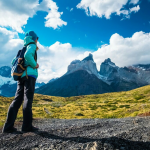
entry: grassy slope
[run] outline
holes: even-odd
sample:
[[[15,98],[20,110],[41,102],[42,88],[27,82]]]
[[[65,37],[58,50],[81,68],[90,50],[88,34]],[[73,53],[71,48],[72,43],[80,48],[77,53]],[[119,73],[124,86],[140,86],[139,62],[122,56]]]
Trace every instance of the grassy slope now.
[[[142,113],[149,112],[150,108],[150,85],[126,92],[118,92],[112,93],[98,94],[88,95],[69,97],[64,98],[62,97],[49,96],[45,95],[37,94],[34,95],[34,99],[32,107],[33,113],[33,118],[53,118],[68,119],[79,118],[77,119],[84,118],[120,118],[124,117],[137,116],[137,115]],[[0,97],[0,125],[1,127],[4,123],[6,118],[8,108],[14,97],[10,98]],[[21,106],[18,113],[17,117],[17,121],[22,120],[22,106]]]

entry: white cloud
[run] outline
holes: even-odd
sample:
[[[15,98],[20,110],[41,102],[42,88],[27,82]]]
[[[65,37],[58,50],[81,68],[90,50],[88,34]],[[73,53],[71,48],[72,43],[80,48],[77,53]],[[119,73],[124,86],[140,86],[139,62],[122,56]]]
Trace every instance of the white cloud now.
[[[1,0],[0,3],[0,26],[5,27],[10,27],[18,32],[23,33],[22,27],[27,24],[27,19],[28,21],[29,17],[34,17],[32,16],[36,13],[35,8],[36,8],[38,4],[38,0],[31,0],[33,1],[27,0],[28,1],[20,0]]]
[[[132,8],[130,8],[130,12],[135,12],[135,13],[139,11],[140,9],[139,5],[137,6],[136,6]]]
[[[48,13],[48,15],[44,18],[46,19],[45,26],[47,27],[51,27],[55,29],[60,27],[64,25],[67,25],[67,22],[66,22],[61,19],[61,14],[62,16],[63,12],[58,12],[58,8],[56,4],[56,3],[51,0],[43,0],[38,9],[43,11],[47,11]]]
[[[71,8],[70,11],[73,11],[73,8]]]
[[[124,7],[128,2],[129,1],[130,1],[130,3],[134,4],[134,5],[138,3],[138,0],[82,0],[81,1],[77,6],[77,8],[84,9],[87,15],[90,16],[99,16],[97,17],[102,18],[103,16],[107,18],[108,19],[110,19],[111,14],[121,15],[122,14],[126,16],[128,19],[129,17],[129,16],[132,11],[125,9]],[[133,11],[136,12],[139,10],[139,6],[138,5],[137,11]]]
[[[38,44],[39,49],[37,53],[38,55],[38,61],[40,68],[39,66],[38,73],[39,73],[38,82],[47,82],[51,79],[56,77],[60,77],[61,76],[67,72],[67,68],[71,61],[75,59],[76,59],[79,54],[82,54],[82,51],[77,50],[79,49],[72,48],[72,45],[69,43],[65,43],[63,44],[59,42],[55,42],[54,44],[48,47],[44,46],[39,43]],[[0,58],[0,66],[11,66],[11,62],[12,60],[16,55],[18,51],[18,50],[22,49],[23,45],[23,40],[19,39],[18,33],[16,32],[6,30],[8,29],[2,28],[0,26],[0,45],[1,49]]]
[[[131,0],[130,3],[130,4],[134,4],[134,5],[140,2],[138,1],[140,0]]]
[[[43,0],[39,5],[39,0],[1,0],[0,3],[0,26],[3,27],[10,27],[14,30],[18,32],[23,33],[23,28],[27,23],[28,19],[33,17],[36,13],[38,11],[44,11],[48,12],[48,15],[44,18],[46,19],[45,26],[47,27],[51,27],[55,29],[62,26],[63,25],[67,25],[67,23],[60,19],[60,18],[63,13],[64,12],[58,12],[58,8],[56,4],[56,3],[51,0]]]
[[[67,10],[71,12],[72,10],[73,12],[73,8],[66,7]]]
[[[150,64],[150,45],[149,47],[150,39],[150,33],[145,33],[141,31],[142,32],[138,32],[134,33],[132,37],[125,38],[116,33],[111,36],[109,44],[105,44],[100,48],[97,51],[93,52],[89,50],[74,49],[70,43],[65,43],[63,44],[59,42],[55,42],[54,44],[49,47],[40,47],[40,49],[38,53],[38,61],[40,66],[39,70],[39,74],[38,81],[42,81],[46,82],[53,78],[59,77],[66,73],[68,65],[74,60],[77,59],[81,60],[86,57],[92,52],[94,60],[96,63],[98,71],[100,69],[100,65],[105,59],[109,58],[120,67],[141,63]]]
[[[0,65],[2,66],[6,65],[10,66],[12,64],[10,63],[13,58],[14,57],[15,57],[18,51],[19,50],[21,49],[23,44],[23,40],[19,39],[17,32],[8,31],[7,29],[3,28],[0,27],[0,46],[1,50],[0,55]]]
[[[67,72],[67,68],[70,63],[75,59],[77,58],[79,54],[83,54],[75,49],[71,47],[73,46],[69,43],[65,43],[63,44],[57,41],[54,44],[49,47],[43,47],[43,49],[39,47],[41,49],[38,52],[38,61],[40,66],[39,69],[39,74],[38,81],[42,81],[47,82],[51,79],[54,78],[59,77],[66,73]]]
[[[112,35],[110,39],[110,43],[108,45],[106,44],[104,45],[96,51],[92,53],[95,61],[97,65],[98,71],[100,67],[100,65],[105,59],[109,58],[117,65],[121,67],[136,64],[150,64],[150,45],[149,47],[150,39],[150,33],[145,33],[141,31],[142,32],[137,32],[133,34],[133,36],[129,38],[125,38],[116,33]]]
[[[57,41],[52,45],[48,47],[44,46],[39,43],[38,44],[39,48],[40,48],[37,53],[38,55],[38,61],[40,68],[39,66],[38,72],[39,76],[37,80],[39,82],[47,82],[51,79],[54,78],[59,77],[66,73],[68,65],[74,60],[77,59],[81,60],[87,56],[92,52],[94,60],[97,64],[97,68],[99,71],[100,65],[105,59],[110,58],[117,65],[121,67],[141,63],[150,64],[150,45],[149,47],[150,39],[150,33],[145,33],[141,31],[142,32],[138,32],[134,33],[132,37],[125,38],[120,35],[116,33],[111,36],[109,44],[105,44],[100,47],[97,51],[93,52],[89,50],[84,50],[80,48],[75,48],[69,43],[63,43],[63,44]],[[1,49],[0,58],[0,65],[2,66],[6,65],[10,66],[11,61],[16,54],[17,54],[18,50],[22,48],[23,44],[23,40],[19,39],[17,32],[8,31],[7,29],[3,28],[0,27],[0,45]]]

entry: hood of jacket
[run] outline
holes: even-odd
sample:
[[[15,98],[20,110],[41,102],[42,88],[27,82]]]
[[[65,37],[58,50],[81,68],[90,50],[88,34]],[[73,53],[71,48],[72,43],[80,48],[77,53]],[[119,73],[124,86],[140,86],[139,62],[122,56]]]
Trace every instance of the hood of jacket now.
[[[32,36],[26,36],[24,39],[24,46],[28,45],[29,43],[34,42],[36,44],[34,40],[32,40]]]

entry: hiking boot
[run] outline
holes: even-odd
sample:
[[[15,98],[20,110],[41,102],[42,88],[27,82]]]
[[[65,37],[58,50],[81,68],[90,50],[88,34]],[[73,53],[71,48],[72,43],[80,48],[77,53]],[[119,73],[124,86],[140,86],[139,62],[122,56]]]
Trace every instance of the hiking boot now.
[[[30,130],[23,130],[20,132],[24,133],[29,132],[34,132],[39,130],[39,128],[32,126]]]
[[[14,127],[8,130],[3,130],[2,133],[10,133],[18,131],[16,130],[18,129]]]

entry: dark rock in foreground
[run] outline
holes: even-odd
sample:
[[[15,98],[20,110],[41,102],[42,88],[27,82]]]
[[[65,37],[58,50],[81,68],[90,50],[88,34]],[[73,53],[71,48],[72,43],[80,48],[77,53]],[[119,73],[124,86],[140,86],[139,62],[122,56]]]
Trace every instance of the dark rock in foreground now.
[[[12,134],[0,133],[0,150],[8,149],[7,150],[11,149],[12,150],[29,149],[36,150],[40,149],[59,150],[150,150],[150,117],[144,118],[138,117],[134,118],[115,119],[68,119],[70,120],[62,119],[40,119],[32,121],[34,125],[40,128],[40,130],[34,133],[30,132],[22,134],[18,132]],[[21,128],[22,122],[20,122],[15,124],[19,131]]]

